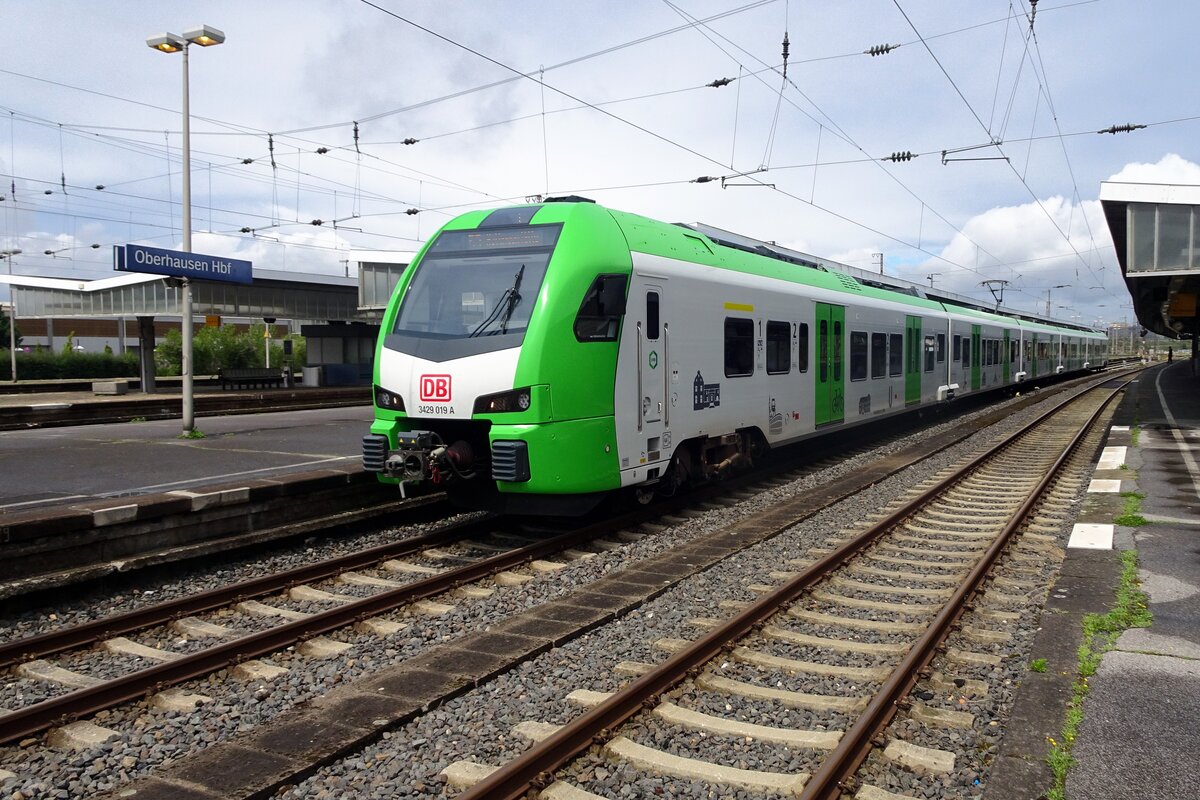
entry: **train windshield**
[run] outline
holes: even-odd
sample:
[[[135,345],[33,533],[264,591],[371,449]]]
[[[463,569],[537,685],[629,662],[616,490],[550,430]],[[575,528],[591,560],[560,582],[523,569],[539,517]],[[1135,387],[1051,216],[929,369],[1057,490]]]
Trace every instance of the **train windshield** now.
[[[554,225],[485,228],[442,232],[424,255],[406,291],[387,345],[405,352],[437,360],[512,347],[521,343],[561,227]]]

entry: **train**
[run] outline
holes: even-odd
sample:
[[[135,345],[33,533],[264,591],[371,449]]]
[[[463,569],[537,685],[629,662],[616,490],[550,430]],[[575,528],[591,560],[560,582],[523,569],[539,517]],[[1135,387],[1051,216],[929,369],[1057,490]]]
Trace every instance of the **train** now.
[[[1017,388],[1049,376],[1100,369],[1107,363],[1108,340],[1105,332],[1039,315],[1018,313],[865,271],[704,225],[661,222],[572,196],[461,214],[439,230],[406,267],[383,315],[373,366],[374,420],[362,442],[364,468],[401,489],[435,485],[468,507],[520,514],[580,515],[615,495],[647,500],[748,467],[769,450],[893,415],[940,405],[975,393]]]

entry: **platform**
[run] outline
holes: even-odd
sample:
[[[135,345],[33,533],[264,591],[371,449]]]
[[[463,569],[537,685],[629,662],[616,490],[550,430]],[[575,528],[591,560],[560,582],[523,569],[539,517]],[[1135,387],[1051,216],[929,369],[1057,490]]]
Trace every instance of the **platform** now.
[[[82,499],[138,495],[224,483],[242,478],[269,477],[361,462],[361,437],[371,423],[370,387],[283,389],[244,392],[205,387],[196,391],[196,427],[203,438],[182,439],[179,394],[131,392],[121,396],[97,396],[89,391],[59,391],[36,394],[0,394],[0,421],[10,423],[0,434],[0,516],[8,513],[71,503]],[[64,416],[66,427],[56,425],[52,411]]]
[[[1148,595],[1152,626],[1123,632],[1092,678],[1073,755],[1077,762],[1067,775],[1066,797],[1103,800],[1133,797],[1193,797],[1200,782],[1200,762],[1195,753],[1195,721],[1200,718],[1200,382],[1187,359],[1152,366],[1133,384],[1116,412],[1103,454],[1097,454],[1095,479],[1080,521],[1090,527],[1071,542],[1059,581],[1053,586],[1032,656],[1048,661],[1045,673],[1029,672],[1018,690],[1011,723],[984,796],[986,800],[1035,800],[1053,784],[1046,760],[1052,741],[1061,739],[1064,709],[1071,696],[1084,615],[1105,613],[1112,608],[1120,571],[1119,551],[1136,549],[1142,590]],[[1140,513],[1148,523],[1133,529],[1111,524],[1131,491],[1144,494]],[[1107,539],[1095,528],[1111,525]]]

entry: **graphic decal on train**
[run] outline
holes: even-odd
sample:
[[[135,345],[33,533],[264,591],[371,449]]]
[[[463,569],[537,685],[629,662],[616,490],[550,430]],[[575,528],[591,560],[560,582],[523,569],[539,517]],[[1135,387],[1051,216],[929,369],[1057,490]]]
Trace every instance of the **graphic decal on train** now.
[[[424,375],[420,377],[419,399],[423,402],[449,402],[452,397],[452,376],[447,374],[439,374],[437,375]]]
[[[706,384],[699,370],[694,380],[694,399],[693,410],[701,410],[707,408],[715,408],[720,406],[720,383]]]
[[[769,434],[774,435],[778,435],[782,433],[784,424],[784,415],[776,410],[776,399],[772,396],[769,400],[768,429]]]

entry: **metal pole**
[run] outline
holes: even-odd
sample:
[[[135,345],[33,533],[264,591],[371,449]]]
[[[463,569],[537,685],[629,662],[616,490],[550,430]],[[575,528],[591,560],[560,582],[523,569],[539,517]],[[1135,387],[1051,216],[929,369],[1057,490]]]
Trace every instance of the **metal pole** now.
[[[18,380],[17,371],[16,344],[15,336],[16,322],[16,315],[15,288],[10,282],[9,324],[10,334],[10,342],[11,382],[15,384]],[[12,274],[10,259],[10,278]]]
[[[10,280],[9,287],[10,297],[8,319],[10,332],[9,341],[11,376],[11,381],[14,385],[18,381],[17,366],[15,329],[16,331],[16,289]],[[10,279],[13,275],[13,258],[21,251],[16,249],[5,250],[3,256],[8,262],[8,268]]]
[[[190,117],[188,63],[190,43],[185,42],[182,49],[183,62],[182,81],[182,123],[183,174],[182,179],[182,248],[184,252],[192,252],[191,205]],[[189,279],[184,278],[182,290],[182,350],[181,361],[182,383],[182,422],[184,435],[194,430],[193,384],[192,364],[193,324],[192,291]]]

